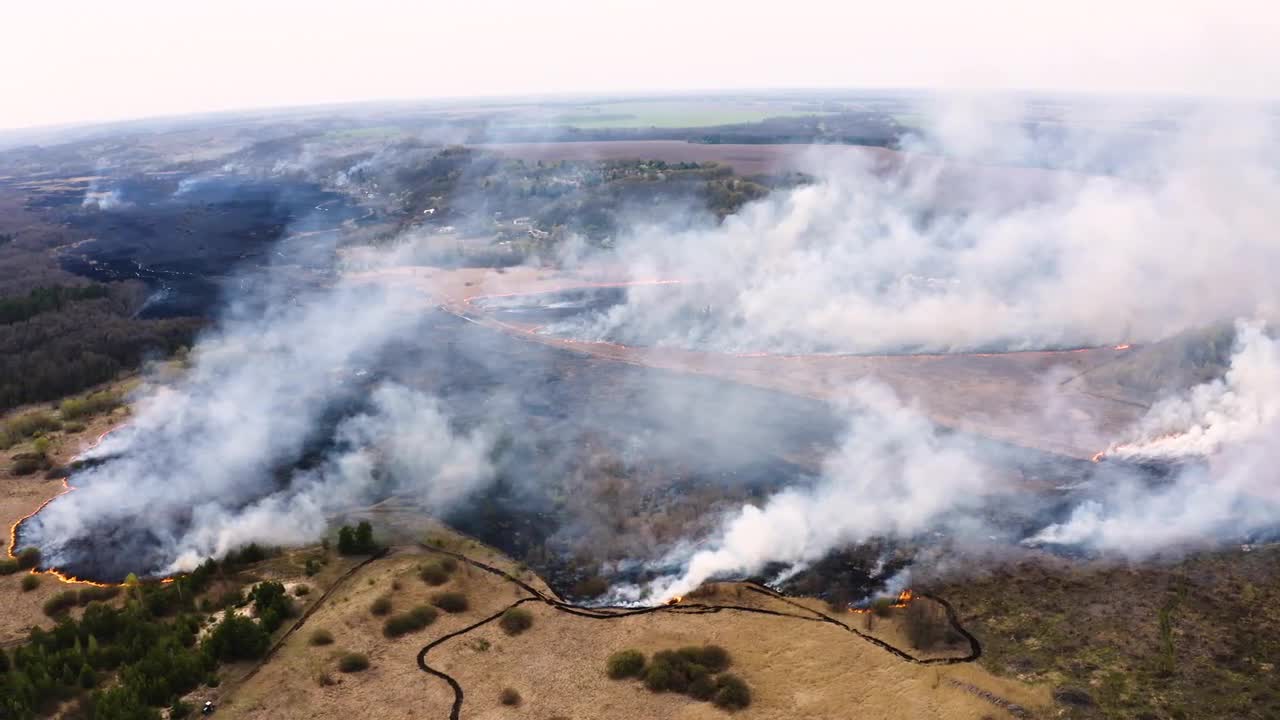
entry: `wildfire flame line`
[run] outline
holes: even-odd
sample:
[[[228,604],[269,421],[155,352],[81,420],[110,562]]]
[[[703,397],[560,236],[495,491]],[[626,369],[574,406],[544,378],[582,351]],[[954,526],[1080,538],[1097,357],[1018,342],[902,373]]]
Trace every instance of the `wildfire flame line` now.
[[[10,528],[10,537],[7,549],[7,554],[10,559],[17,559],[18,529],[22,524],[42,511],[52,502],[75,489],[69,482],[67,478],[61,478],[63,489],[43,502],[34,510],[13,523]],[[47,574],[56,577],[59,581],[69,584],[84,584],[99,587],[107,587],[118,585],[118,583],[104,583],[75,577],[65,573],[58,568],[51,567],[45,570],[31,569],[31,574]],[[97,447],[115,428],[104,432],[86,449],[81,454],[87,453]],[[166,578],[163,582],[169,582],[173,578]]]
[[[915,597],[911,589],[906,589],[900,592],[896,601],[888,607],[893,608],[906,608]],[[867,607],[849,607],[848,612],[856,614],[865,614],[873,612],[875,608]]]

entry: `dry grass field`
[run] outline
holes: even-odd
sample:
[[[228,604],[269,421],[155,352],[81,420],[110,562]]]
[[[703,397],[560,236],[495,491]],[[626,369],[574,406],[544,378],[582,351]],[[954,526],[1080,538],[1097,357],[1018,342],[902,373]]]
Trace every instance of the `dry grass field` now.
[[[743,718],[848,718],[852,712],[867,718],[995,718],[1011,716],[993,697],[1037,713],[1050,702],[1047,690],[992,676],[974,664],[931,666],[912,664],[836,626],[804,619],[729,611],[693,615],[680,605],[644,615],[609,619],[576,617],[537,600],[523,604],[534,615],[531,629],[510,637],[494,621],[439,644],[428,653],[426,663],[456,679],[464,690],[461,718],[619,719],[728,717],[726,712],[677,694],[648,692],[637,680],[609,680],[604,669],[607,656],[628,647],[647,653],[688,645],[718,644],[730,651],[733,671],[752,686],[752,706],[734,715]],[[377,716],[390,718],[449,717],[455,696],[445,681],[419,670],[416,657],[424,645],[494,615],[528,593],[506,580],[461,562],[445,584],[432,588],[418,577],[418,567],[440,557],[429,550],[406,547],[363,568],[328,599],[258,672],[244,682],[222,686],[219,716],[238,718],[332,718]],[[465,593],[471,606],[457,615],[442,612],[427,628],[393,639],[382,634],[383,618],[370,613],[374,599],[390,597],[394,613],[427,602],[440,590]],[[689,602],[752,606],[805,615],[801,608],[724,583]],[[512,562],[477,544],[454,538],[447,545],[541,586]],[[361,672],[341,673],[337,661],[347,651],[367,655],[371,667]],[[900,642],[898,618],[877,619],[877,636]],[[315,647],[308,640],[317,629],[331,632],[334,643]],[[503,705],[499,695],[509,687],[521,695],[519,707]]]

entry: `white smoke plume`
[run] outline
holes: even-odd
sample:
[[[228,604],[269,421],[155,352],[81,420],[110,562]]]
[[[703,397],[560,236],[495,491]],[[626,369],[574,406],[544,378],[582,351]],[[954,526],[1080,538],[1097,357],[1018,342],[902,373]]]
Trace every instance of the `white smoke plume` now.
[[[719,226],[672,233],[662,228],[639,228],[618,240],[619,256],[633,278],[666,277],[688,281],[677,286],[632,291],[629,302],[578,324],[551,328],[585,337],[750,352],[919,352],[1092,346],[1158,340],[1185,329],[1254,313],[1261,298],[1274,297],[1273,267],[1280,267],[1280,245],[1273,241],[1280,195],[1274,122],[1191,122],[1177,133],[1152,134],[1137,156],[1112,158],[1120,167],[1106,176],[1016,168],[997,169],[909,160],[892,171],[838,152],[817,163],[819,182],[755,202]],[[1041,147],[1043,161],[1060,160],[1063,147]],[[1028,139],[1019,154],[1033,161],[1037,145]],[[982,143],[961,133],[956,142]],[[1099,164],[1082,156],[1079,165]]]
[[[269,298],[264,306],[234,308],[215,333],[204,338],[192,352],[192,367],[181,382],[140,400],[134,420],[88,455],[102,462],[75,475],[76,490],[56,500],[23,527],[23,540],[40,546],[51,563],[58,564],[67,543],[82,543],[97,530],[144,526],[155,538],[144,543],[154,572],[184,569],[249,542],[296,543],[315,539],[323,532],[326,514],[378,495],[410,491],[429,506],[443,507],[484,483],[493,474],[486,455],[489,442],[484,432],[456,433],[435,400],[405,389],[383,385],[372,393],[369,411],[343,422],[335,434],[346,449],[309,472],[294,472],[287,467],[313,446],[327,444],[326,419],[355,404],[367,392],[360,384],[386,343],[414,327],[414,301],[385,289],[343,284],[309,295]],[[113,538],[99,536],[94,541],[108,546]]]
[[[1097,499],[1080,504],[1066,521],[1046,528],[1028,542],[1083,546],[1136,558],[1181,552],[1187,548],[1274,532],[1280,524],[1280,488],[1274,480],[1280,449],[1275,440],[1280,436],[1280,343],[1268,333],[1263,321],[1237,321],[1235,349],[1226,375],[1155,404],[1139,424],[1136,440],[1110,448],[1108,456],[1144,460],[1200,460],[1180,468],[1169,483],[1156,484],[1122,476]]]
[[[1228,370],[1224,377],[1194,387],[1185,394],[1167,398],[1156,403],[1144,417],[1136,430],[1134,439],[1114,446],[1107,451],[1107,455],[1132,458],[1176,458],[1214,454],[1229,444],[1247,442],[1272,430],[1280,413],[1280,341],[1270,335],[1262,321],[1237,321],[1235,347]]]
[[[681,575],[659,578],[645,587],[621,591],[626,598],[663,600],[687,593],[711,578],[748,576],[775,562],[799,567],[817,561],[834,548],[879,537],[907,538],[942,526],[953,517],[983,506],[998,487],[974,459],[968,439],[939,433],[913,406],[903,404],[885,385],[866,380],[853,387],[845,410],[851,414],[847,431],[840,445],[823,462],[821,478],[812,488],[788,488],[769,498],[762,506],[746,505],[728,518],[706,548],[691,554]]]

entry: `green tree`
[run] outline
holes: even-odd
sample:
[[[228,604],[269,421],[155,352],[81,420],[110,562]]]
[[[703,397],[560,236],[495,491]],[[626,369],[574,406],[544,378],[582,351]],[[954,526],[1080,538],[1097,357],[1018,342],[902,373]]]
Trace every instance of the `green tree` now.
[[[371,524],[367,521],[361,521],[356,527],[354,539],[357,551],[361,553],[370,553],[374,551],[376,547],[374,543]]]
[[[338,552],[345,555],[355,554],[357,552],[353,528],[345,525],[340,528],[338,535]]]

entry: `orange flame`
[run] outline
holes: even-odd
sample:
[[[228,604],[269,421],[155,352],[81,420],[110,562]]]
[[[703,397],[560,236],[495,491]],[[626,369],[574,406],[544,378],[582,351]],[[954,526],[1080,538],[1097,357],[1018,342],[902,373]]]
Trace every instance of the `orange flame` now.
[[[896,601],[888,607],[892,608],[906,608],[915,597],[912,589],[904,589],[899,595]],[[873,608],[867,607],[850,607],[848,612],[858,614],[865,614],[873,612]]]
[[[43,502],[34,510],[13,523],[10,528],[10,538],[7,550],[8,558],[17,559],[17,534],[19,526],[45,509],[52,501],[76,489],[69,482],[67,478],[62,478],[63,489]],[[74,577],[57,568],[50,568],[46,570],[31,569],[31,574],[47,574],[56,577],[59,581],[69,584],[84,584],[99,587],[111,587],[120,583],[105,583]],[[113,428],[102,433],[84,452],[88,452],[101,444],[106,437],[117,428]],[[171,582],[174,578],[166,578],[160,581],[164,583]]]
[[[1122,344],[1116,345],[1113,349],[1117,351],[1122,351],[1127,350],[1131,348],[1131,344]]]
[[[679,604],[682,600],[682,596],[675,596],[666,601],[666,605],[671,606]]]
[[[1098,463],[1102,461],[1106,454],[1106,450],[1098,452],[1091,457],[1091,461],[1094,463]]]

